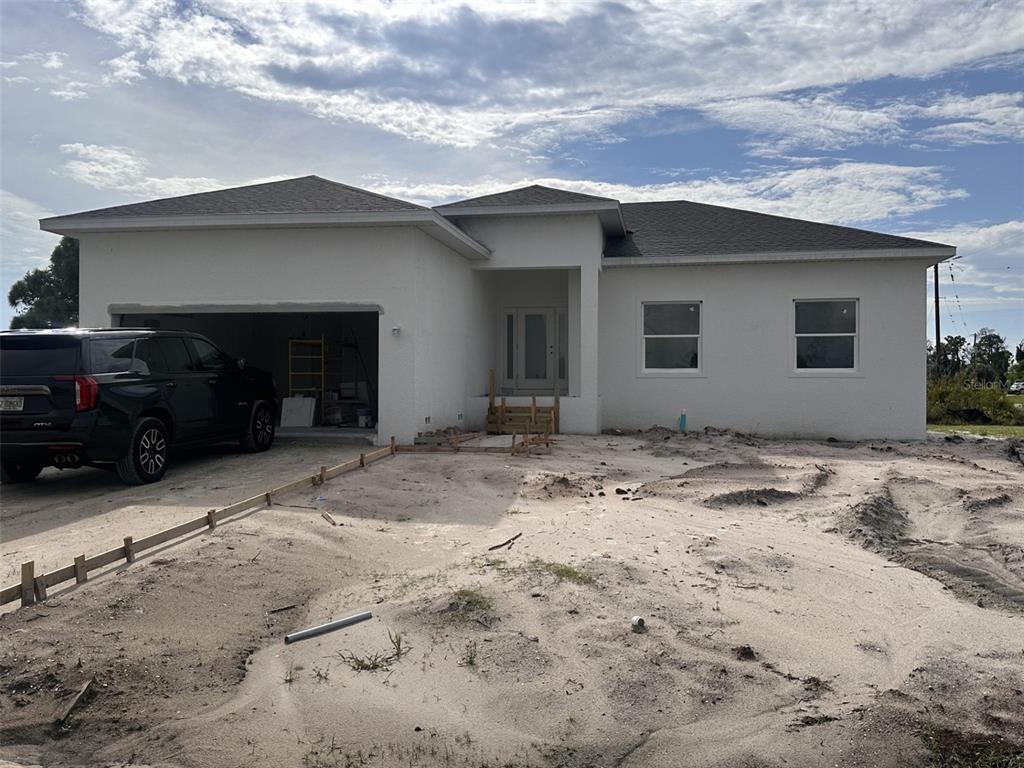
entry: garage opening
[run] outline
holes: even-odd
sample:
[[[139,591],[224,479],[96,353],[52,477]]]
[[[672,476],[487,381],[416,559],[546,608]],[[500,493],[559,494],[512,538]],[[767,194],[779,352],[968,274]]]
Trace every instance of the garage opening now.
[[[378,312],[373,311],[305,312],[141,312],[116,315],[113,324],[123,327],[151,328],[197,332],[209,338],[228,355],[245,360],[245,364],[272,372],[279,398],[288,398],[279,410],[279,426],[284,434],[312,429],[321,435],[332,429],[347,434],[374,434],[378,415]]]

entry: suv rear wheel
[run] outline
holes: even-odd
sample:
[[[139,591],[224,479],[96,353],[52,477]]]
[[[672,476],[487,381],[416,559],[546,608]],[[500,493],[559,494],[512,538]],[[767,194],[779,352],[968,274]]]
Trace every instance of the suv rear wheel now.
[[[2,467],[2,482],[6,484],[30,482],[36,478],[40,473],[42,469],[42,465],[35,463],[30,463],[15,461],[4,461],[0,467]]]
[[[274,415],[273,410],[268,403],[261,401],[255,405],[251,414],[248,427],[241,440],[241,445],[246,452],[262,452],[267,450],[272,446],[275,434]]]
[[[133,429],[128,452],[116,465],[117,473],[122,481],[130,485],[137,485],[153,483],[159,481],[168,469],[169,441],[167,426],[157,418],[146,417],[139,420]]]

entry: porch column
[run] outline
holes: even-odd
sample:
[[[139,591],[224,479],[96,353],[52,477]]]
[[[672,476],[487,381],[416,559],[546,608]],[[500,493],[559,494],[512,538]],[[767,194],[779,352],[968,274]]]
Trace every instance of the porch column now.
[[[579,274],[579,396],[584,410],[580,431],[584,433],[595,434],[600,432],[599,374],[598,355],[599,346],[598,335],[599,309],[599,264],[582,264]]]

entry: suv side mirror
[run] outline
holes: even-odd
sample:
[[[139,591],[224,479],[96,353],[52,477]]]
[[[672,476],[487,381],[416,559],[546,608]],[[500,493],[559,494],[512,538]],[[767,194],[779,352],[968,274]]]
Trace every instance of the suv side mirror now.
[[[243,358],[239,358],[236,360],[236,364],[239,370],[244,370],[246,366],[246,360]]]

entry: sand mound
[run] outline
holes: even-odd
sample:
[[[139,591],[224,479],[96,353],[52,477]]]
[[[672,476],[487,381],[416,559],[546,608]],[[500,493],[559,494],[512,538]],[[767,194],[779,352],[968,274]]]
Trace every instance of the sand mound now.
[[[535,474],[526,478],[519,493],[523,499],[542,500],[573,498],[587,498],[605,494],[604,484],[607,479],[605,475],[597,474],[569,473],[549,473],[545,472]]]
[[[752,505],[767,506],[803,498],[803,493],[772,488],[761,488],[759,489],[748,489],[715,495],[706,500],[706,504],[713,507],[732,506],[743,506]]]

